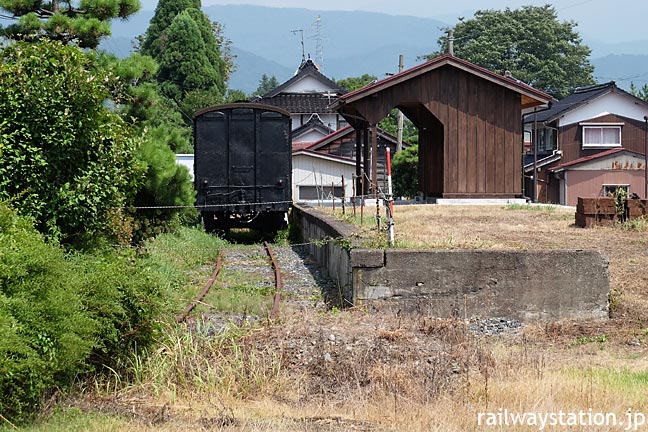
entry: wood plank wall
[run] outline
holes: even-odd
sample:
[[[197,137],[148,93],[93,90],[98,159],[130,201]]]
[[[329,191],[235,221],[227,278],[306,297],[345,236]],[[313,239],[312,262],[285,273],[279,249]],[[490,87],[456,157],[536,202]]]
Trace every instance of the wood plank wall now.
[[[421,174],[423,192],[429,196],[457,197],[520,197],[522,189],[521,165],[522,149],[521,100],[520,94],[452,66],[445,66],[383,90],[376,94],[353,103],[354,107],[370,122],[378,122],[394,107],[401,105],[408,108],[406,115],[419,127],[420,135],[421,169],[426,171]],[[439,154],[440,130],[443,134],[443,154]],[[424,106],[426,110],[414,109],[418,106]],[[429,113],[439,122],[431,121]],[[440,157],[443,169],[438,166]]]

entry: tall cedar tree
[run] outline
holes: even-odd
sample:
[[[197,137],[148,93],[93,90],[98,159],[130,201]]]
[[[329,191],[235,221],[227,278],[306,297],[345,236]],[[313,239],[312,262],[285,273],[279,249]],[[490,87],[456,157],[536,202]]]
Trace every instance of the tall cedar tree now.
[[[178,99],[183,98],[186,93],[193,90],[207,90],[213,87],[224,90],[224,83],[220,69],[217,64],[213,64],[214,59],[212,55],[214,51],[215,41],[211,46],[204,40],[200,25],[193,17],[194,13],[189,9],[176,16],[171,24],[164,32],[166,38],[165,45],[158,58],[159,65],[158,80],[163,83],[163,87],[168,95]]]
[[[0,9],[10,12],[16,20],[14,24],[4,27],[0,27],[0,35],[13,39],[20,39],[30,41],[35,41],[43,37],[68,43],[75,40],[83,48],[94,48],[99,44],[101,37],[110,35],[110,20],[117,18],[125,19],[140,10],[140,0],[86,0],[74,1],[52,0],[48,1],[38,0],[0,0]]]
[[[256,91],[251,96],[262,96],[278,87],[280,84],[277,78],[273,74],[270,78],[267,74],[263,74],[260,80]]]
[[[201,0],[160,0],[157,5],[154,15],[151,20],[144,39],[141,49],[142,54],[148,55],[154,58],[158,57],[162,48],[165,44],[166,37],[162,34],[171,24],[175,17],[186,9],[193,8],[200,10],[201,4]]]
[[[575,30],[577,24],[572,21],[559,22],[555,9],[550,4],[541,7],[527,6],[513,10],[507,8],[503,11],[493,10],[481,10],[476,12],[474,18],[460,22],[454,27],[454,52],[456,56],[501,74],[508,70],[516,78],[534,87],[561,98],[571,93],[575,87],[595,83],[592,74],[594,69],[589,60],[591,50],[586,45],[582,45],[582,40]],[[439,38],[441,52],[447,51],[447,37]],[[431,58],[439,54],[438,52],[426,57]]]
[[[232,69],[232,58],[229,52],[229,41],[222,36],[222,27],[217,23],[212,23],[200,9],[200,0],[161,0],[158,4],[155,14],[142,44],[142,53],[153,57],[160,65],[157,78],[165,95],[175,100],[188,118],[195,109],[223,102],[226,91],[226,82]]]

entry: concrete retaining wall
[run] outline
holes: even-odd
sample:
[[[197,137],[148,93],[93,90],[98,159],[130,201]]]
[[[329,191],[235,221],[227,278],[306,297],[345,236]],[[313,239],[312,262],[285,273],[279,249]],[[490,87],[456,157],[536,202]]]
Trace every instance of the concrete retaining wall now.
[[[359,241],[353,238],[353,227],[342,223],[323,213],[310,208],[295,206],[294,219],[307,241],[344,237],[345,241],[328,242],[320,246],[311,244],[311,254],[339,285],[339,292],[346,304],[365,305],[379,309],[386,308],[445,317],[506,317],[529,321],[555,319],[605,319],[608,315],[609,277],[607,260],[597,251],[568,250],[524,251],[473,250],[379,250],[358,248]]]
[[[337,286],[337,292],[325,294],[336,304],[348,306],[353,305],[353,280],[350,256],[351,245],[347,239],[353,239],[353,227],[311,207],[304,205],[295,205],[291,214],[291,224],[296,226],[305,242],[312,242],[309,246],[309,253],[327,273]]]

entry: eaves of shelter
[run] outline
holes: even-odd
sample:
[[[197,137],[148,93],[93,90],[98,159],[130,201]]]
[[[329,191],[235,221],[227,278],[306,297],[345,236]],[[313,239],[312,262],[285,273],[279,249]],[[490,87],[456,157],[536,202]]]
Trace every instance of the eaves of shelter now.
[[[335,131],[330,134],[306,147],[309,150],[316,151],[323,147],[325,147],[335,141],[341,139],[350,134],[355,134],[355,130],[349,125]],[[379,139],[387,141],[397,146],[397,138],[393,135],[381,128],[377,128],[378,138]],[[409,143],[402,141],[402,147],[405,148],[411,147]]]

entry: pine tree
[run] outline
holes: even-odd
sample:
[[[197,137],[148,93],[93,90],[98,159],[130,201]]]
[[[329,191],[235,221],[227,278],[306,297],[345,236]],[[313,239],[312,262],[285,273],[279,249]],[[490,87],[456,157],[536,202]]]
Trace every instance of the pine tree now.
[[[13,39],[32,41],[38,40],[44,37],[48,39],[57,40],[67,43],[77,41],[82,48],[95,48],[99,43],[101,38],[110,34],[110,20],[117,18],[125,19],[137,12],[140,8],[140,0],[88,0],[74,1],[52,0],[48,1],[40,0],[0,0],[0,9],[7,11],[16,19],[16,23],[0,29],[0,35]]]

